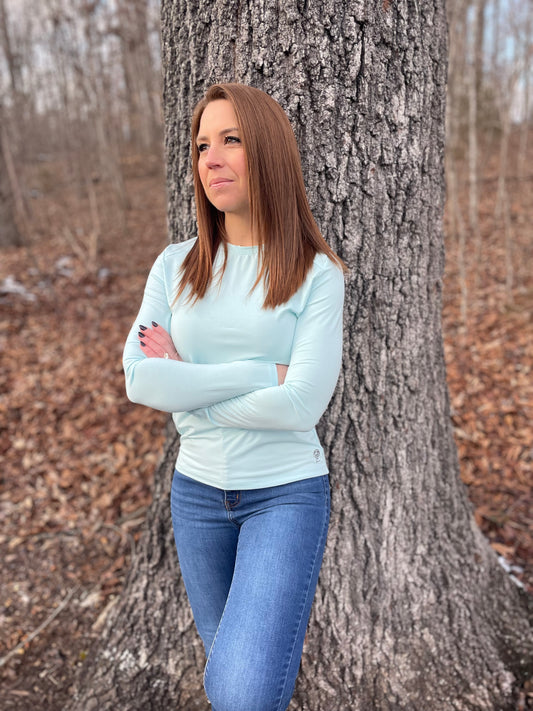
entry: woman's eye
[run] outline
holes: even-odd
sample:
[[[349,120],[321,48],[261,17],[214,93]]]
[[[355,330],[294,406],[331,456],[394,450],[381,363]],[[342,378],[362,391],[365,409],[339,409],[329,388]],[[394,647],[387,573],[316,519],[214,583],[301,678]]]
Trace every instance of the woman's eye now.
[[[202,143],[197,146],[198,150],[199,153],[204,152],[206,149],[207,151],[208,146],[206,143]]]
[[[231,143],[241,143],[241,141],[239,137],[235,136],[226,136],[225,138],[225,142],[226,144]]]

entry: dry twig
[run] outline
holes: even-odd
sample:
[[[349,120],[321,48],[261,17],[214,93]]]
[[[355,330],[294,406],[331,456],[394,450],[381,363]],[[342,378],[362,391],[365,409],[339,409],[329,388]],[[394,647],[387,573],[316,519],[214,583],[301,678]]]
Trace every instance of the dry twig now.
[[[27,644],[37,637],[60,613],[68,604],[80,587],[78,586],[70,591],[63,600],[48,618],[40,625],[26,638],[4,656],[5,657],[0,658],[0,668],[4,665]]]

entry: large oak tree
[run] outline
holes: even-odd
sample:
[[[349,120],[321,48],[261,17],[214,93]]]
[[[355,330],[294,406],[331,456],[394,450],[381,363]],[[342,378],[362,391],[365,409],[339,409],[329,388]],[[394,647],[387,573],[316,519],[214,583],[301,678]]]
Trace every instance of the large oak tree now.
[[[514,690],[531,664],[532,646],[524,597],[506,576],[476,525],[460,478],[450,419],[441,328],[441,298],[443,273],[444,129],[447,53],[447,27],[443,0],[350,0],[199,0],[162,0],[162,24],[169,228],[172,241],[188,240],[195,233],[188,138],[191,109],[210,82],[235,79],[267,90],[287,109],[299,142],[311,205],[326,238],[348,264],[344,361],[336,393],[319,429],[329,457],[333,496],[331,530],[295,696],[290,709],[317,711],[512,710]],[[71,711],[207,709],[201,683],[203,656],[180,579],[169,520],[168,491],[178,438],[169,432],[165,457],[158,471],[144,539],[106,631],[83,670]]]

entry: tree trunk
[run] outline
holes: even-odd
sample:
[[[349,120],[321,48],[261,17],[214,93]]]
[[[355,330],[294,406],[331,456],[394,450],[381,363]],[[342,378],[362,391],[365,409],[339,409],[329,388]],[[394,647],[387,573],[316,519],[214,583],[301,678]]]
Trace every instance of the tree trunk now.
[[[474,25],[474,35],[473,40],[474,50],[475,82],[476,104],[479,109],[482,105],[482,95],[484,80],[484,63],[486,34],[485,21],[487,0],[475,0],[474,5],[474,15],[473,19]]]
[[[298,138],[312,207],[327,239],[350,266],[346,294],[344,363],[336,393],[319,429],[330,463],[333,497],[331,529],[292,711],[460,711],[512,710],[514,689],[533,657],[525,603],[476,526],[459,475],[448,404],[441,327],[444,118],[446,67],[446,22],[443,1],[328,2],[205,0],[198,9],[186,0],[162,0],[169,223],[172,240],[184,240],[195,234],[189,164],[188,125],[193,104],[212,81],[235,79],[266,89],[288,110]],[[86,665],[69,711],[159,709],[208,709],[201,687],[202,655],[175,561],[167,501],[175,444],[173,435],[156,476],[156,488],[144,540],[106,631]]]
[[[152,67],[148,37],[147,12],[147,0],[121,0],[118,6],[118,13],[120,24],[118,31],[121,43],[122,64],[126,91],[126,100],[128,108],[129,137],[133,145],[144,150],[151,149],[155,141],[157,120],[154,114],[154,105],[151,99],[151,85],[156,77]]]
[[[0,124],[0,248],[15,246],[21,246],[23,242],[21,234],[17,225],[15,203],[12,181],[10,177],[9,164],[10,156],[6,155],[8,150],[8,144],[7,133],[4,126]],[[0,104],[0,121],[3,121],[3,111]]]
[[[526,160],[528,147],[528,136],[530,128],[530,113],[529,109],[530,101],[531,69],[532,41],[531,41],[533,26],[533,3],[529,2],[526,7],[525,12],[523,33],[522,36],[517,32],[515,36],[520,45],[521,61],[523,66],[522,73],[522,82],[523,102],[522,119],[520,124],[518,157],[517,162],[517,176],[519,180],[525,179]]]
[[[8,23],[4,0],[0,0],[0,46],[2,47],[5,57],[10,79],[10,86],[13,98],[17,95],[21,89],[21,69],[20,64],[16,55],[13,51],[8,28]]]
[[[479,105],[481,78],[478,73],[482,71],[482,63],[479,59],[482,51],[482,41],[479,37],[481,19],[483,15],[483,0],[476,0],[471,20],[468,29],[471,40],[469,44],[469,58],[465,80],[466,80],[468,101],[468,146],[469,220],[470,234],[474,245],[475,285],[477,290],[480,273],[479,265],[482,245],[479,221],[479,201],[478,197],[479,179],[478,151]]]

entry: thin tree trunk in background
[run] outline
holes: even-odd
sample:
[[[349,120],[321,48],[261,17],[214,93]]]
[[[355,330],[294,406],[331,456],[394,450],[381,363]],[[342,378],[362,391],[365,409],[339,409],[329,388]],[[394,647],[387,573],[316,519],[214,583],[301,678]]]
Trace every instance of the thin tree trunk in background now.
[[[5,0],[0,0],[0,31],[1,45],[3,49],[8,69],[10,81],[10,87],[14,98],[20,93],[22,84],[21,79],[21,69],[20,62],[12,48],[12,45],[8,28],[8,21],[5,6]]]
[[[106,109],[108,102],[96,77],[102,76],[103,72],[99,54],[95,51],[92,57],[92,64],[88,77],[94,97],[94,124],[97,140],[99,165],[104,175],[108,180],[115,195],[119,211],[118,217],[123,228],[125,227],[125,213],[129,206],[129,200],[120,161],[119,147],[113,140],[111,134],[111,121],[106,120]]]
[[[508,166],[512,123],[512,103],[520,73],[520,51],[515,44],[513,51],[513,60],[506,78],[506,82],[499,85],[497,93],[497,100],[498,110],[502,132],[500,142],[497,190],[494,213],[494,217],[497,224],[503,225],[505,264],[505,286],[507,303],[512,303],[513,299],[514,279],[513,245],[514,236],[511,221],[511,197],[509,186]]]
[[[514,276],[513,253],[513,237],[510,214],[511,209],[508,182],[509,149],[512,123],[512,103],[519,75],[520,50],[516,47],[516,40],[512,47],[512,57],[502,81],[496,82],[494,86],[495,92],[495,100],[498,116],[500,131],[499,160],[498,165],[497,187],[494,211],[495,229],[503,231],[505,263],[505,290],[507,303],[511,303],[513,299]],[[500,28],[498,24],[494,28],[493,64],[492,69],[494,78],[497,74],[503,74],[498,67]],[[495,0],[495,15],[494,22],[497,22],[500,6],[499,0]]]
[[[24,97],[22,89],[22,64],[20,52],[14,49],[9,30],[9,23],[4,0],[0,0],[0,45],[7,65],[9,77],[9,88],[4,96],[0,96],[0,115],[1,153],[0,200],[3,204],[1,210],[0,220],[6,220],[6,224],[0,226],[1,236],[0,245],[20,245],[26,240],[28,232],[27,223],[27,214],[29,209],[20,186],[21,180],[21,172],[19,164],[23,159],[24,150],[23,131]],[[16,117],[15,121],[8,121],[8,113],[3,109],[7,106],[6,97],[8,95],[12,115]]]
[[[525,179],[525,171],[529,132],[530,128],[530,110],[531,58],[533,51],[533,2],[527,3],[527,10],[524,37],[522,44],[523,62],[524,67],[523,70],[523,99],[524,103],[523,114],[520,129],[520,134],[517,167],[517,175],[519,180]]]
[[[64,162],[66,166],[67,180],[76,187],[79,199],[83,198],[84,178],[86,160],[85,151],[77,149],[78,143],[74,134],[74,127],[81,124],[83,85],[82,67],[77,57],[74,63],[74,69],[77,81],[73,83],[68,73],[72,57],[69,61],[69,49],[66,36],[66,22],[64,17],[51,0],[45,0],[45,4],[50,14],[55,18],[56,29],[51,38],[50,47],[56,69],[55,82],[55,89],[58,96],[59,108],[56,117],[56,134]],[[54,96],[50,102],[49,112],[53,113]],[[70,94],[73,93],[72,100]]]
[[[443,270],[444,126],[446,68],[446,20],[443,0],[385,3],[306,2],[206,0],[199,7],[185,0],[162,0],[163,50],[169,228],[171,240],[185,240],[195,235],[194,208],[190,181],[189,120],[193,106],[210,82],[236,79],[271,92],[288,112],[298,138],[312,208],[327,239],[347,263],[344,363],[336,392],[319,429],[331,470],[333,512],[328,544],[291,711],[510,711],[514,708],[514,689],[533,659],[530,624],[519,590],[509,581],[477,527],[460,479],[450,420],[441,329],[441,299]],[[121,598],[110,615],[105,633],[87,658],[69,711],[207,710],[201,684],[203,654],[176,565],[167,494],[178,440],[170,433],[163,462],[158,469],[147,528]]]
[[[139,148],[146,150],[153,148],[156,134],[157,117],[151,95],[154,78],[147,34],[147,0],[121,0],[118,7],[120,24],[117,30],[121,43],[121,51],[123,71],[126,89],[126,99],[128,107],[128,116],[131,142]]]
[[[135,80],[136,74],[133,64],[133,60],[135,56],[135,45],[132,37],[133,31],[128,11],[128,2],[120,2],[118,6],[119,20],[119,26],[118,33],[120,38],[121,48],[121,56],[125,88],[125,97],[128,110],[128,138],[133,145],[140,145],[141,141],[139,124],[140,120],[138,104],[138,99]]]
[[[22,237],[17,224],[16,217],[15,198],[13,190],[13,180],[10,176],[10,169],[9,164],[10,160],[8,142],[7,136],[4,123],[2,108],[0,104],[0,248],[22,245]]]
[[[525,107],[523,120],[520,126],[520,131],[519,146],[517,164],[517,176],[519,180],[523,180],[526,176],[525,166],[527,165],[529,170],[531,168],[526,160],[528,146],[529,132],[531,128],[531,123],[529,119],[530,91],[530,83],[529,74],[530,70],[528,65],[526,71],[524,81],[524,103]]]
[[[502,133],[500,145],[500,155],[496,202],[494,212],[494,217],[497,224],[503,225],[504,248],[505,260],[505,286],[506,302],[510,304],[513,300],[514,270],[512,254],[512,241],[513,237],[510,216],[510,202],[507,180],[507,168],[511,123],[510,108],[502,104],[501,117],[502,115]]]
[[[490,112],[488,125],[484,132],[484,148],[480,162],[480,173],[484,174],[490,159],[498,151],[501,129],[499,121],[496,95],[500,88],[501,80],[499,64],[500,38],[502,17],[500,0],[491,0],[491,10],[488,14],[485,22],[488,26],[485,31],[485,61],[488,68],[486,73],[489,90],[488,107]]]
[[[121,224],[125,226],[125,212],[129,205],[129,201],[122,173],[118,148],[110,139],[110,128],[106,119],[106,98],[103,94],[102,87],[103,68],[97,42],[96,31],[93,24],[92,10],[89,6],[86,13],[85,22],[85,36],[88,48],[88,54],[86,70],[81,72],[82,85],[90,110],[91,122],[96,140],[97,154],[97,160],[96,167],[109,182],[116,198]],[[94,215],[96,197],[93,191],[91,208],[93,227],[93,241],[95,228]],[[89,172],[86,176],[86,181],[93,179]]]
[[[159,122],[158,107],[152,98],[155,90],[156,94],[160,92],[160,86],[153,68],[148,38],[148,19],[147,15],[148,5],[147,0],[135,0],[133,8],[135,15],[135,24],[137,29],[138,47],[136,54],[140,88],[139,92],[140,98],[139,102],[143,124],[143,136],[145,150],[150,150],[154,148],[156,140],[160,138],[157,131],[157,126]]]
[[[475,0],[475,18],[474,41],[474,50],[476,103],[479,108],[482,104],[482,94],[484,83],[484,62],[485,40],[485,19],[487,0]]]
[[[464,154],[468,156],[469,214],[471,223],[475,221],[477,199],[476,164],[476,134],[473,125],[475,121],[475,103],[472,103],[470,88],[473,75],[472,59],[468,50],[473,44],[469,42],[468,13],[468,0],[452,0],[447,4],[448,21],[450,32],[450,44],[446,115],[446,180],[448,199],[450,224],[449,233],[451,237],[457,240],[457,254],[460,290],[460,315],[463,328],[467,328],[468,312],[468,296],[466,242],[466,227],[459,199],[460,190],[458,164]],[[468,143],[464,143],[460,108],[465,98],[467,99],[468,114],[466,123]],[[477,279],[478,264],[476,260],[474,266]]]
[[[481,249],[481,237],[479,228],[478,181],[478,100],[480,92],[481,78],[477,73],[482,71],[482,66],[479,60],[480,53],[479,42],[479,9],[483,4],[482,0],[476,0],[475,12],[472,17],[472,23],[468,29],[468,35],[473,38],[469,43],[469,58],[466,77],[468,102],[468,161],[469,195],[469,221],[470,235],[474,245],[475,287],[479,281],[479,268]]]
[[[496,221],[504,219],[504,204],[506,199],[507,189],[507,173],[509,146],[511,123],[510,107],[507,102],[508,91],[504,90],[498,99],[501,133],[499,151],[499,159],[497,185],[497,191],[494,212],[494,217]]]
[[[459,106],[457,100],[460,94],[460,88],[465,76],[467,57],[467,20],[468,0],[449,0],[446,6],[450,38],[448,65],[448,81],[447,92],[449,97],[447,111],[453,110],[455,114],[453,125],[448,128],[453,131],[460,115]]]
[[[514,233],[511,220],[510,209],[510,198],[507,189],[505,189],[502,208],[504,229],[505,258],[506,276],[505,284],[507,304],[511,304],[514,299],[513,291],[515,282],[514,279],[514,261],[513,257]]]
[[[459,278],[459,283],[461,292],[460,303],[460,313],[461,323],[464,329],[468,329],[468,288],[466,262],[466,231],[458,194],[456,162],[451,154],[447,159],[447,183],[449,200],[450,220],[450,227],[449,234],[457,240],[457,254]]]
[[[492,12],[491,35],[492,39],[491,54],[491,61],[490,63],[492,71],[495,72],[499,63],[500,55],[501,20],[501,4],[500,0],[492,0]]]

